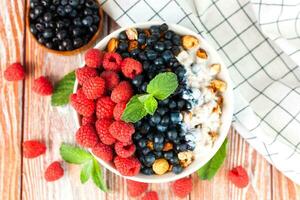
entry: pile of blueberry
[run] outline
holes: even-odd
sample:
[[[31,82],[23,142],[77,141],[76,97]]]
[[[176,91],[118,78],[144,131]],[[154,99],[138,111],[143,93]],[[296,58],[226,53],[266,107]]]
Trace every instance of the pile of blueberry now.
[[[30,31],[37,39],[39,43],[47,47],[47,48],[62,51],[70,51],[81,47],[89,42],[98,29],[100,19],[99,12],[99,4],[94,0],[30,0],[30,9],[29,13],[30,23]]]
[[[194,99],[186,98],[191,95],[192,91],[188,88],[187,84],[186,69],[179,63],[175,57],[181,51],[181,36],[177,34],[168,28],[167,24],[163,24],[158,26],[152,26],[148,29],[137,29],[137,43],[133,45],[133,41],[129,40],[125,31],[120,33],[118,37],[119,43],[117,51],[124,57],[131,57],[140,61],[143,65],[143,73],[135,77],[132,81],[134,87],[135,93],[145,93],[148,82],[158,74],[162,72],[170,71],[176,73],[179,81],[179,85],[175,93],[165,100],[159,102],[158,107],[154,115],[146,117],[139,122],[135,123],[136,131],[133,136],[133,140],[137,148],[136,155],[142,164],[141,172],[146,175],[150,175],[154,174],[152,167],[154,161],[160,158],[166,159],[172,167],[172,171],[176,174],[182,173],[183,168],[178,159],[177,155],[181,152],[190,151],[194,150],[195,146],[193,135],[189,134],[183,122],[181,112],[191,110]],[[173,147],[166,150],[165,147],[170,145]]]

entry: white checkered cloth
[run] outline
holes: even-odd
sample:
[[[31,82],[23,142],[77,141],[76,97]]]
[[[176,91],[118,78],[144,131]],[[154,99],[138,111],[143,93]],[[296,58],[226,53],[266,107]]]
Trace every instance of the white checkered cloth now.
[[[145,21],[158,20],[179,24],[187,27],[199,33],[209,41],[218,51],[223,58],[230,72],[231,77],[235,85],[234,90],[236,102],[233,125],[243,137],[273,165],[291,179],[300,185],[300,52],[300,0],[176,0],[100,0],[104,10],[121,26]]]

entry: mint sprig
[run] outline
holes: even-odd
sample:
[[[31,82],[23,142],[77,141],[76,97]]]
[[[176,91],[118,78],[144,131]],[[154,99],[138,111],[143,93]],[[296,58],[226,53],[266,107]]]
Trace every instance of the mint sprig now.
[[[68,104],[70,94],[72,94],[75,81],[76,77],[75,76],[75,71],[72,71],[63,77],[55,86],[53,94],[51,98],[51,105],[54,106],[61,106],[67,104]]]
[[[148,114],[153,115],[157,108],[158,104],[157,100],[163,100],[169,97],[173,93],[174,93],[178,86],[178,82],[176,74],[169,72],[164,72],[166,73],[161,73],[154,77],[149,83],[146,90],[148,92],[145,94],[141,94],[133,96],[127,104],[125,109],[122,115],[122,120],[126,122],[130,122],[134,123],[140,120]]]
[[[103,191],[105,192],[108,190],[106,185],[103,179],[102,172],[99,164],[95,158],[88,152],[78,147],[67,144],[62,144],[60,148],[60,154],[61,156],[66,162],[74,164],[79,164],[83,165],[82,170],[81,168],[80,179],[82,184],[86,183],[89,179],[91,176],[95,185]]]
[[[205,180],[211,180],[215,175],[219,169],[222,165],[226,157],[226,152],[227,140],[228,142],[227,137],[215,155],[202,167],[197,171],[197,173],[200,179]]]

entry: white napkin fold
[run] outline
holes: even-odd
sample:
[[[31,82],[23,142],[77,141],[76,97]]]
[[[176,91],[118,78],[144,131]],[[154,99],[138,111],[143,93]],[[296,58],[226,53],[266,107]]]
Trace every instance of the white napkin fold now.
[[[250,0],[128,0],[101,0],[102,7],[121,26],[147,21],[165,21],[182,25],[199,33],[204,37],[218,50],[219,54],[223,57],[235,86],[234,90],[236,102],[233,125],[243,137],[273,165],[296,183],[300,184],[300,52],[300,0]]]

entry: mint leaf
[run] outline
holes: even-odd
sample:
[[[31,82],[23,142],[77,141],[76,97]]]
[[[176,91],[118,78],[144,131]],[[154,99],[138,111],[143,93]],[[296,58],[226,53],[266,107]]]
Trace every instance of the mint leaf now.
[[[153,95],[150,94],[146,94],[142,95],[138,95],[138,99],[143,105],[145,101]]]
[[[51,105],[54,106],[61,106],[67,104],[68,104],[70,94],[72,94],[75,81],[76,77],[75,76],[75,71],[72,71],[63,77],[55,86],[53,94],[51,98]]]
[[[90,177],[92,173],[93,167],[93,160],[89,160],[91,161],[86,162],[83,166],[81,170],[80,177],[81,183],[83,184],[87,182]]]
[[[151,94],[156,98],[160,100],[164,100],[165,99],[173,93],[174,93],[176,89],[178,86],[178,82],[176,74],[175,74],[171,72],[164,72],[166,73],[161,73],[156,76],[150,82],[147,86],[147,93]]]
[[[147,113],[145,109],[143,103],[137,98],[141,95],[134,95],[127,104],[125,109],[122,115],[122,120],[126,122],[130,122],[134,123],[138,121],[143,118],[143,117],[147,115]]]
[[[148,113],[152,115],[154,114],[155,110],[156,110],[158,105],[157,101],[153,96],[149,96],[144,102],[144,107],[147,112]]]
[[[218,170],[221,166],[224,161],[226,156],[226,153],[227,137],[224,142],[221,146],[220,148],[214,156],[202,167],[197,171],[199,178],[203,180],[211,180],[215,175]]]
[[[103,182],[102,172],[98,162],[94,159],[93,160],[93,164],[92,177],[93,181],[97,187],[101,189],[101,190],[105,192],[107,191],[107,187],[104,181]]]
[[[86,162],[92,159],[93,157],[91,154],[84,150],[80,148],[70,145],[66,144],[62,144],[60,148],[60,154],[61,156],[66,162],[76,164],[81,164]]]

